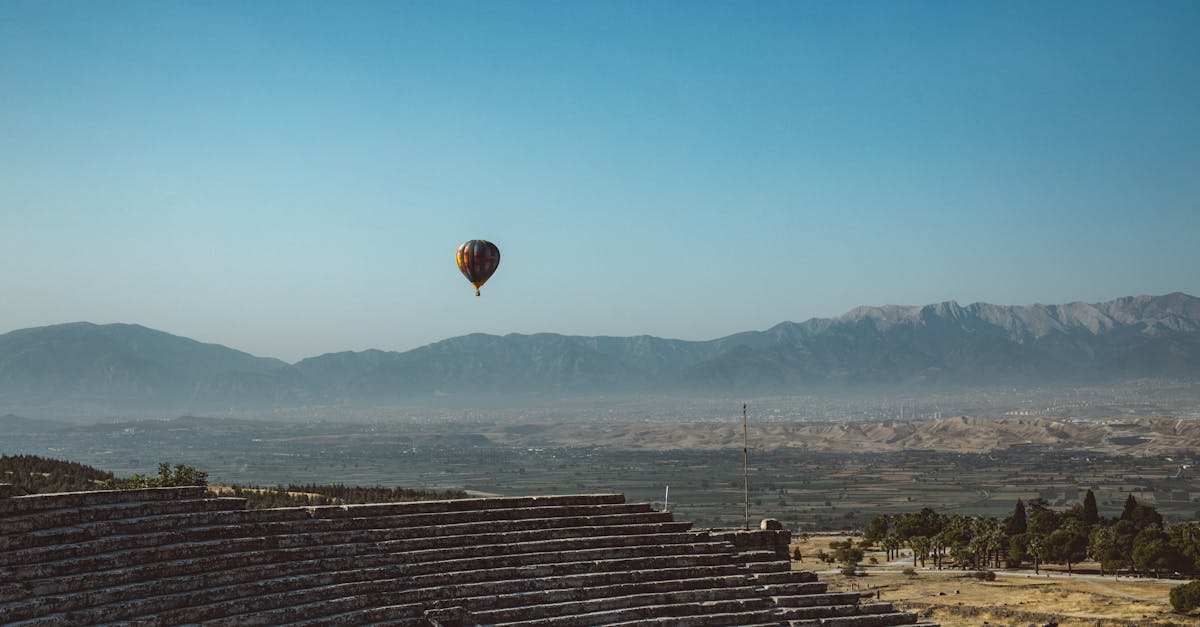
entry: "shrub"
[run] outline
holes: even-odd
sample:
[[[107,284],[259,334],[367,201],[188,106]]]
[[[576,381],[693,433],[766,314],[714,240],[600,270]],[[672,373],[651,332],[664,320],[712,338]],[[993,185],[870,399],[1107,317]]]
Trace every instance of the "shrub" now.
[[[857,575],[857,565],[853,564],[847,564],[842,567],[840,572],[845,576],[849,577],[853,577]]]
[[[1185,612],[1192,610],[1200,606],[1200,581],[1193,581],[1189,583],[1174,587],[1170,591],[1169,598],[1172,606],[1176,611]]]
[[[131,478],[121,479],[113,478],[107,479],[100,484],[100,489],[111,490],[124,490],[146,488],[188,486],[208,486],[207,474],[193,467],[180,464],[175,465],[173,470],[168,463],[160,463],[158,467],[160,476],[156,478],[135,474]]]
[[[907,567],[902,570],[902,574],[909,576],[916,576],[917,574],[913,567]]]
[[[995,581],[996,575],[994,571],[988,570],[980,570],[973,572],[971,576],[981,581]]]

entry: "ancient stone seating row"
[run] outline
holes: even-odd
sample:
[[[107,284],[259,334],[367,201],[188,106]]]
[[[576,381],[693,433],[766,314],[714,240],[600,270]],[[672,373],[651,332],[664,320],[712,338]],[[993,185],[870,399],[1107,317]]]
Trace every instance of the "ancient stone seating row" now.
[[[728,535],[699,532],[646,504],[627,504],[621,495],[501,498],[392,504],[246,510],[242,498],[208,498],[199,487],[0,498],[0,623],[22,625],[122,623],[144,625],[410,624],[567,625],[825,625],[845,627],[883,627],[916,622],[913,615],[892,611],[890,604],[862,603],[856,593],[830,593],[809,573],[795,572],[773,552],[735,547]]]
[[[560,529],[569,536],[571,528],[617,524],[613,529],[614,533],[631,533],[648,530],[686,530],[687,525],[670,521],[668,516],[661,513],[639,511],[637,506],[602,506],[605,516],[573,516],[574,508],[529,508],[528,513],[537,517],[523,520],[502,519],[438,525],[430,521],[415,523],[402,517],[388,517],[383,519],[300,520],[287,523],[218,524],[167,531],[136,532],[137,526],[131,526],[120,533],[62,544],[46,544],[29,548],[9,547],[4,559],[7,565],[38,564],[38,568],[25,569],[28,575],[49,572],[56,568],[75,571],[88,568],[85,560],[108,560],[110,553],[121,551],[124,564],[133,564],[141,555],[150,554],[160,560],[168,555],[185,552],[195,555],[206,547],[215,548],[242,538],[252,538],[255,544],[277,548],[318,544],[339,544],[363,541],[411,541],[432,536],[474,534],[486,541],[488,534],[525,534],[530,538],[542,533],[552,535]],[[640,527],[631,526],[637,523],[658,523]],[[445,520],[454,520],[456,515],[447,513]]]
[[[571,505],[581,499],[509,499],[503,505],[563,503],[543,507],[470,509],[471,502],[306,509],[306,520],[295,518],[295,509],[259,512],[257,524],[196,526],[164,523],[164,518],[196,522],[191,514],[142,516],[138,520],[91,522],[83,541],[67,544],[48,544],[49,530],[38,531],[44,541],[8,543],[37,546],[9,552],[3,565],[9,574],[22,580],[32,599],[7,608],[10,617],[83,622],[136,618],[140,611],[166,624],[274,605],[292,605],[328,594],[338,599],[358,593],[376,594],[389,586],[408,584],[396,578],[383,578],[389,568],[408,563],[444,578],[455,561],[533,564],[574,555],[587,560],[628,555],[632,559],[664,555],[677,558],[706,553],[692,535],[679,533],[689,527],[643,505],[624,505],[619,497],[586,498],[584,512]],[[191,610],[182,608],[198,588],[226,600]],[[323,553],[355,556],[354,564],[294,558]],[[237,512],[201,512],[210,524]],[[257,561],[242,570],[245,577],[230,576],[231,566]],[[153,529],[179,528],[183,531],[140,533],[146,521]],[[69,506],[97,501],[92,499],[62,499]],[[365,569],[363,557],[375,557],[379,565]],[[297,563],[306,575],[284,568]],[[277,512],[287,520],[280,525],[272,519]],[[475,522],[436,525],[449,520],[466,520]],[[145,510],[126,508],[132,514],[147,514]],[[76,593],[46,597],[53,592]]]
[[[781,618],[794,627],[889,627],[897,625],[911,625],[915,627],[932,627],[931,623],[918,623],[915,614],[895,610],[891,603],[865,601],[859,592],[828,592],[827,584],[817,581],[816,575],[807,571],[794,571],[781,566],[786,562],[764,562],[777,564],[776,568],[762,568],[752,576],[763,592],[779,610]]]

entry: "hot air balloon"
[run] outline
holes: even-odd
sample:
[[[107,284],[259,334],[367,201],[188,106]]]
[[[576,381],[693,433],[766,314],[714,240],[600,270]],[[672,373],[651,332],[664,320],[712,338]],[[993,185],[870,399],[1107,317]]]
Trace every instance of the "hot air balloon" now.
[[[458,266],[462,274],[476,287],[476,296],[480,295],[479,288],[490,278],[497,268],[500,260],[500,253],[498,248],[491,242],[484,240],[469,240],[458,248],[456,257]]]

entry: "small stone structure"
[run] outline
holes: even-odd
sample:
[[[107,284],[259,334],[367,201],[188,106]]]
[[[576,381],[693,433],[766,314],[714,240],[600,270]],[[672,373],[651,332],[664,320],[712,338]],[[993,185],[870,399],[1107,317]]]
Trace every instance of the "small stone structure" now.
[[[786,530],[698,531],[645,503],[626,503],[622,495],[569,495],[247,510],[243,498],[211,498],[203,488],[168,488],[17,496],[0,486],[0,623],[20,625],[83,625],[119,622],[143,625],[319,625],[379,623],[406,625],[676,625],[680,626],[765,625],[876,627],[916,624],[916,616],[852,593],[829,593],[812,572],[790,570]]]

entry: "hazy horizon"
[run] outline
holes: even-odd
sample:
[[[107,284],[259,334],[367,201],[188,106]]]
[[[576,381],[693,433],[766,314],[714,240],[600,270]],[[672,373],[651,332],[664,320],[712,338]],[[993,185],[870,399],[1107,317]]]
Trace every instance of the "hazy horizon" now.
[[[514,3],[359,4],[78,2],[0,4],[0,73],[7,87],[0,105],[0,256],[1,331],[77,321],[133,323],[286,361],[341,350],[405,350],[472,332],[665,337],[701,341],[789,320],[834,317],[861,305],[989,302],[1008,305],[1105,301],[1132,294],[1200,293],[1200,176],[1200,72],[1200,5],[1191,2],[983,3]],[[500,268],[478,299],[454,266],[454,248],[470,238],[490,239],[502,249]]]
[[[293,364],[308,358],[343,352],[360,352],[370,350],[383,350],[395,352],[404,352],[454,338],[481,332],[469,332],[459,336],[438,338],[416,346],[394,349],[383,349],[377,346],[369,346],[359,349],[336,349],[322,353],[300,355],[298,359],[285,359],[276,355],[255,353],[235,345],[216,340],[187,337],[168,329],[150,327],[135,321],[96,322],[87,320],[76,320],[15,329],[0,329],[0,335],[15,331],[80,324],[89,324],[98,326],[119,325],[127,325],[138,326],[207,344],[214,344],[250,354],[257,357],[278,359],[287,363]],[[632,337],[649,336],[669,340],[704,342],[716,340],[748,332],[758,332],[767,330],[781,324],[807,322],[822,317],[811,317],[797,320],[781,320],[760,329],[737,329],[714,337],[685,338],[670,336],[656,336],[648,334],[637,334],[629,336],[615,336],[604,334],[562,334],[571,337]],[[900,307],[926,307],[956,301],[951,299],[937,303],[909,304],[890,303],[884,304],[863,304],[825,319],[835,319],[848,314],[861,307],[873,308]],[[972,303],[958,302],[963,306],[985,304],[1005,306],[1053,306],[1071,303],[1029,303],[1013,304],[976,302]],[[1133,294],[1121,296],[1116,298],[1164,297],[1173,294],[1181,294],[1195,298],[1196,296],[1179,291],[1166,294]],[[496,336],[517,335],[534,335],[553,332],[535,331],[530,333],[512,332],[485,333]],[[1071,302],[1085,302],[1076,300]]]

